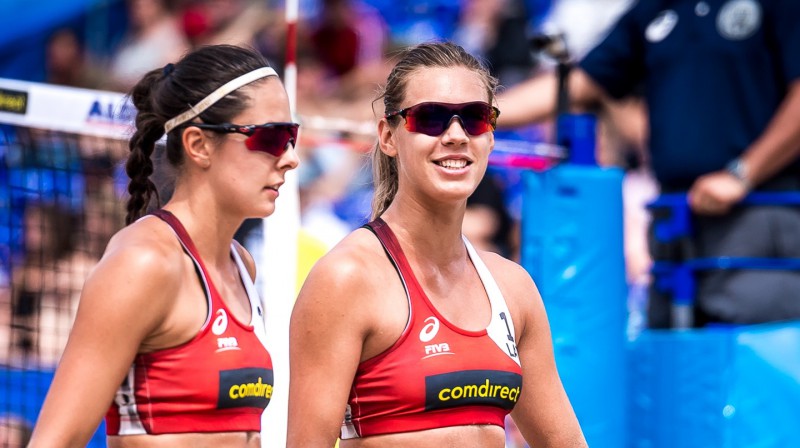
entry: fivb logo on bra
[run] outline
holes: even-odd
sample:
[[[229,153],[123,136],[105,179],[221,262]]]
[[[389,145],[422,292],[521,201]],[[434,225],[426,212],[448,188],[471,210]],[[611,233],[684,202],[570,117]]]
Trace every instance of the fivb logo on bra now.
[[[218,309],[216,318],[213,321],[211,330],[214,335],[221,336],[226,331],[228,323],[228,317],[226,311],[223,309]],[[216,352],[231,350],[239,350],[238,341],[235,337],[218,337],[217,342],[218,346]]]
[[[440,322],[435,316],[430,316],[423,321],[426,323],[420,332],[419,337],[420,341],[426,343],[432,341],[438,333]],[[440,355],[450,355],[454,354],[450,350],[449,344],[445,342],[441,343],[431,344],[425,346],[425,356],[421,359],[424,359]]]

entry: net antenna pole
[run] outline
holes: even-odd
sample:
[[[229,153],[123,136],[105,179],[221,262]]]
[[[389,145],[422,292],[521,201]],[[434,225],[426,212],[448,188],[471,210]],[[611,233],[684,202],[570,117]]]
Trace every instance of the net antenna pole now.
[[[298,181],[296,170],[290,170],[286,174],[275,211],[269,218],[263,220],[264,247],[258,275],[264,276],[262,296],[264,301],[266,333],[273,364],[274,378],[274,391],[269,405],[262,416],[262,448],[285,446],[287,433],[289,374],[289,320],[296,295],[295,282],[297,275],[297,244],[300,216]],[[292,117],[296,122],[296,92],[297,78],[296,55],[296,32],[299,4],[299,0],[285,0],[285,14],[287,26],[285,67],[283,81],[288,95]]]

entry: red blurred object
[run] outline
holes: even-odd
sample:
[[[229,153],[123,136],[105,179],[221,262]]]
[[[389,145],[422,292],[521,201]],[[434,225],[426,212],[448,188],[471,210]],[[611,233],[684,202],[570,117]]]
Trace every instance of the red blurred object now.
[[[494,151],[490,154],[489,160],[489,164],[495,166],[515,168],[530,169],[536,171],[544,171],[552,168],[566,159],[566,149],[560,146],[546,143],[533,143],[505,140],[497,140]]]
[[[356,66],[359,44],[359,37],[355,28],[345,25],[336,26],[334,25],[327,25],[314,31],[311,37],[312,42],[317,56],[325,66],[333,73],[340,76],[350,71]]]
[[[536,171],[544,171],[550,169],[560,162],[560,161],[540,156],[532,155],[520,155],[498,154],[493,153],[488,160],[490,165],[505,167],[530,169]]]
[[[203,9],[201,5],[196,5],[185,8],[182,17],[182,23],[184,32],[190,40],[194,40],[210,31],[211,25],[207,12]]]

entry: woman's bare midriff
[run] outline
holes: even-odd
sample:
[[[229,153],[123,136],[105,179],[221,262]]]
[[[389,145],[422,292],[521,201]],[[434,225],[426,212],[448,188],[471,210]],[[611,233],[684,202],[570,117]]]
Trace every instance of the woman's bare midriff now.
[[[372,436],[361,439],[342,440],[339,448],[378,448],[401,447],[430,448],[448,448],[452,447],[465,448],[505,448],[505,432],[503,428],[493,425],[469,425],[463,426],[446,427],[420,431]]]
[[[108,448],[157,448],[178,447],[182,446],[196,448],[216,448],[221,447],[244,448],[261,448],[261,435],[257,432],[220,432],[218,433],[194,433],[151,435],[139,435],[111,436],[107,437]]]

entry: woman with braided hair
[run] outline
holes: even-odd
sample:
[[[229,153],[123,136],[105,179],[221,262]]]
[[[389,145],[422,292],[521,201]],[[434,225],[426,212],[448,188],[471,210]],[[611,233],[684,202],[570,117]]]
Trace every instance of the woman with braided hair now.
[[[175,64],[148,72],[130,93],[138,111],[126,169],[130,179],[126,226],[111,239],[104,255],[85,283],[72,332],[34,431],[31,447],[85,446],[105,413],[109,447],[213,446],[260,447],[260,417],[272,395],[272,362],[264,343],[263,308],[253,285],[255,271],[253,259],[232,237],[244,219],[272,214],[287,171],[295,168],[299,161],[293,149],[299,126],[291,121],[288,97],[275,72],[260,55],[249,49],[221,45],[198,48]],[[150,175],[155,171],[152,157],[157,142],[166,134],[165,158],[175,173],[174,192],[163,206]]]

